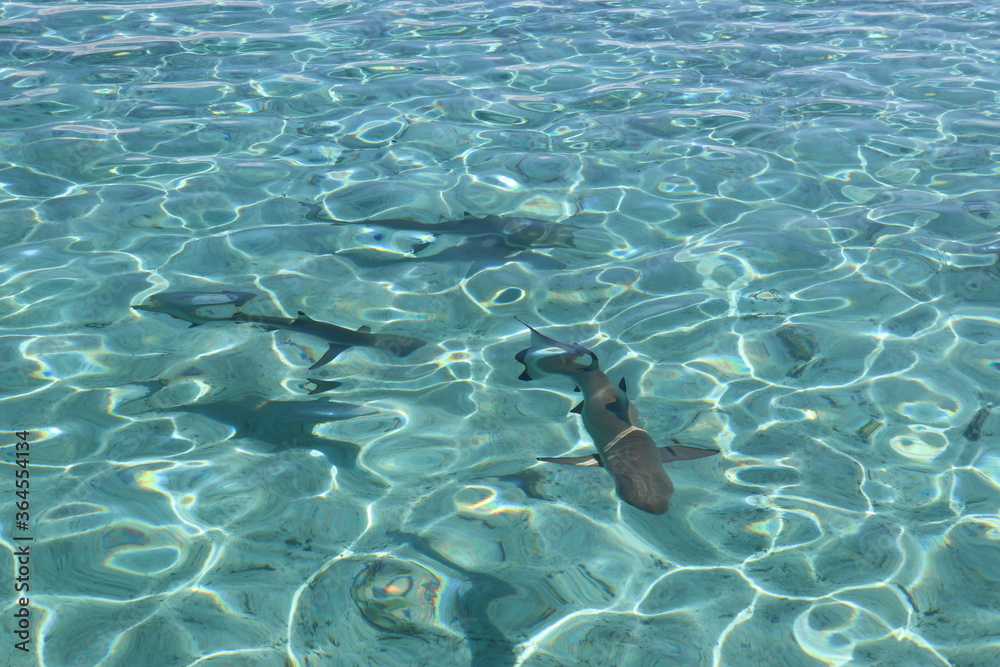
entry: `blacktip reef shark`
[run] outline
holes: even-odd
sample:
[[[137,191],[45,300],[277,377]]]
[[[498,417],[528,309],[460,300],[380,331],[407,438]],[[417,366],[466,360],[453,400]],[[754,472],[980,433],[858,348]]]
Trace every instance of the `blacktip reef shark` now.
[[[483,270],[515,262],[541,270],[564,269],[565,264],[543,253],[510,245],[502,235],[493,234],[474,236],[461,239],[460,243],[447,247],[433,254],[415,254],[432,244],[422,243],[414,245],[412,252],[420,262],[439,262],[470,263],[465,275],[466,279]],[[355,253],[348,250],[336,253],[350,255]]]
[[[308,369],[314,369],[324,365],[349,348],[355,346],[371,347],[383,349],[399,357],[404,357],[426,344],[426,341],[405,335],[371,333],[370,327],[363,326],[356,330],[347,329],[329,323],[313,320],[299,310],[295,319],[289,318],[254,315],[237,312],[230,318],[232,321],[250,323],[267,331],[273,331],[279,329],[308,334],[322,339],[329,344],[326,352]]]
[[[467,212],[459,219],[428,223],[406,218],[367,219],[359,222],[348,222],[326,217],[321,206],[304,202],[299,202],[308,209],[306,219],[316,222],[326,222],[338,225],[368,225],[404,231],[415,231],[436,235],[449,233],[470,236],[496,235],[502,237],[505,243],[513,248],[548,247],[576,248],[572,232],[582,228],[572,225],[552,222],[520,216],[507,216],[488,215],[484,217],[476,217]],[[430,245],[428,242],[414,245],[412,252],[416,253]]]
[[[519,319],[531,331],[531,346],[517,353],[515,359],[526,367],[518,379],[530,381],[551,373],[570,376],[583,394],[583,401],[571,411],[581,415],[585,429],[595,443],[599,454],[577,457],[539,458],[540,461],[581,466],[603,466],[615,479],[618,495],[627,503],[651,514],[664,514],[667,510],[675,487],[663,468],[662,463],[699,458],[717,454],[720,450],[695,448],[677,445],[658,449],[650,435],[641,426],[637,418],[637,409],[629,403],[625,378],[616,387],[600,369],[597,356],[579,343],[566,344],[545,336]]]
[[[229,322],[249,323],[269,331],[280,329],[311,335],[328,342],[328,350],[309,369],[315,369],[326,364],[348,348],[355,346],[373,347],[385,350],[399,357],[404,357],[425,344],[424,340],[404,335],[371,333],[370,327],[363,326],[356,330],[347,329],[329,323],[313,320],[301,311],[293,318],[252,315],[238,311],[227,317],[205,317],[197,312],[205,306],[227,305],[240,306],[255,295],[247,292],[165,292],[150,296],[151,305],[132,306],[136,309],[154,312],[161,312],[189,322],[196,326],[210,322]]]

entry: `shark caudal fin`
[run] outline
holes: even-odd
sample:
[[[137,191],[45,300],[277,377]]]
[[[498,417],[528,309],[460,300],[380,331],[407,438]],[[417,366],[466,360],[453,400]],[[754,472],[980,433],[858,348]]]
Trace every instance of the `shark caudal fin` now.
[[[520,351],[515,356],[515,360],[524,365],[525,369],[518,379],[529,381],[548,374],[574,375],[591,370],[599,370],[598,359],[595,354],[578,343],[567,344],[545,336],[519,318],[514,317],[531,331],[531,346]]]

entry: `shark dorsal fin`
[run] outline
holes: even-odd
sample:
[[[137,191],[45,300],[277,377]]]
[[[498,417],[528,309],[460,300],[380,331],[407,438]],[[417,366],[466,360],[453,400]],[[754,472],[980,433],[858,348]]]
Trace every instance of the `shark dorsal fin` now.
[[[627,391],[627,383],[623,376],[620,382],[618,396],[615,401],[608,403],[606,407],[622,421],[631,425],[629,418],[629,401]]]
[[[302,311],[297,311],[297,316],[295,320],[297,322],[305,323],[314,321],[307,315]]]
[[[357,332],[364,333],[369,333],[371,332],[371,328],[367,325],[363,325],[357,329]]]

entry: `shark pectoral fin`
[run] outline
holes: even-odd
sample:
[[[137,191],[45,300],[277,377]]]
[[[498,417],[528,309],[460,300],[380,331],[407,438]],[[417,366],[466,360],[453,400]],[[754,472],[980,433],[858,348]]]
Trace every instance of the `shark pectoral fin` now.
[[[201,326],[201,323],[191,323],[189,327],[187,328],[192,328],[196,327]]]
[[[371,332],[371,328],[367,325],[363,325],[357,329],[357,332],[362,333],[369,333]]]
[[[331,381],[311,378],[307,378],[307,382],[314,384],[315,388],[308,392],[310,395],[322,393],[333,389],[342,385],[342,382],[336,381]]]
[[[575,407],[570,410],[571,413],[582,414],[582,410],[584,405],[584,402],[579,402]]]
[[[416,254],[420,252],[428,247],[432,245],[432,242],[421,242],[413,245],[411,249],[411,254]]]
[[[527,370],[524,370],[518,377],[519,380],[526,381],[532,381],[533,379],[530,375]]]
[[[340,345],[331,343],[325,353],[313,365],[309,367],[309,371],[324,365],[332,360],[341,353],[350,347],[349,345]]]
[[[720,453],[721,450],[696,448],[676,445],[671,447],[662,447],[659,449],[661,462],[666,463],[681,460],[688,460],[701,458]]]
[[[539,457],[537,460],[544,462],[588,467],[593,466],[602,466],[600,459],[596,454],[576,457],[559,457],[555,458]]]

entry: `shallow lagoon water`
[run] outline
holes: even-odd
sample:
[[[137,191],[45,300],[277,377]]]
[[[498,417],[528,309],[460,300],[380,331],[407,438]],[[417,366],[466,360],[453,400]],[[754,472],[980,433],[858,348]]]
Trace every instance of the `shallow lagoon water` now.
[[[987,665],[1000,663],[1000,454],[995,443],[1000,385],[998,230],[997,10],[985,1],[697,2],[178,2],[5,4],[1,11],[0,278],[4,430],[31,429],[32,655],[38,665],[719,665]],[[516,381],[527,334],[516,315],[556,338],[592,347],[612,379],[625,376],[644,423],[657,442],[721,448],[720,456],[668,466],[677,489],[667,516],[648,515],[621,503],[601,470],[539,464],[534,457],[590,453],[567,380]],[[317,371],[306,370],[326,349],[316,338],[231,324],[198,326],[129,308],[157,292],[182,289],[256,291],[246,312],[316,319],[430,340],[406,359],[355,347]],[[378,217],[438,223],[466,216],[528,217],[574,227],[575,247],[511,247],[493,236],[378,227]],[[333,421],[254,419],[255,407],[324,399],[364,406],[363,416]],[[12,514],[4,512],[2,568],[15,571]],[[308,396],[310,376],[344,383],[322,397]],[[7,445],[3,474],[14,476],[14,445]],[[12,613],[4,614],[5,641],[12,645]]]

